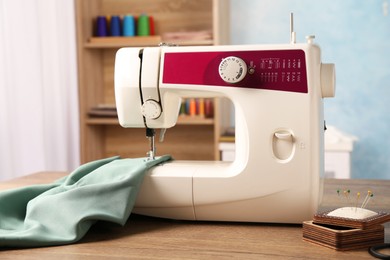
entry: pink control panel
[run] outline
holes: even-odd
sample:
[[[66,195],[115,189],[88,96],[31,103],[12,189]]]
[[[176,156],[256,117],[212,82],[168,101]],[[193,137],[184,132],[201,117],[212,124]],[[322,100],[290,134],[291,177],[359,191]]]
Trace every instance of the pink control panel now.
[[[308,93],[305,54],[304,50],[257,50],[255,51],[240,51],[218,52],[195,52],[173,53],[165,53],[163,69],[163,77],[162,82],[168,84],[180,84],[205,85],[227,87],[234,87],[260,89]],[[223,80],[219,74],[219,67],[223,59],[231,56],[236,57],[244,61],[247,67],[247,71],[245,76],[240,82],[234,83],[228,83]]]

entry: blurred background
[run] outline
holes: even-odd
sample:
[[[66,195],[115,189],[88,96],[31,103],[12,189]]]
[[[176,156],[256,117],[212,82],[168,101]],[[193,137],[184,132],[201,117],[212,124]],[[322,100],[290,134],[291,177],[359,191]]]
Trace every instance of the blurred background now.
[[[387,0],[319,0],[315,1],[305,0],[263,0],[259,1],[243,0],[231,0],[231,44],[277,43],[289,43],[289,13],[294,12],[294,29],[297,33],[297,42],[305,42],[305,35],[315,35],[315,42],[321,46],[323,63],[336,63],[336,98],[325,99],[325,117],[327,124],[335,127],[341,132],[349,137],[356,137],[351,154],[351,178],[390,179],[390,139],[387,135],[390,125],[390,19]]]

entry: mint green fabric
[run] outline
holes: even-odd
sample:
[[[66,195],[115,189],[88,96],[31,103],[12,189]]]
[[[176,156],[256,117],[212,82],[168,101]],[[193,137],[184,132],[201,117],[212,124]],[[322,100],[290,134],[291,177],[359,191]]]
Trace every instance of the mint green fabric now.
[[[122,159],[115,157],[99,160],[82,165],[69,175],[53,183],[44,185],[37,185],[10,190],[0,192],[0,247],[31,247],[57,245],[73,243],[82,238],[93,224],[99,220],[108,221],[124,225],[130,215],[145,173],[150,168],[158,164],[171,159],[171,156],[163,156],[149,161],[144,158],[128,159]]]

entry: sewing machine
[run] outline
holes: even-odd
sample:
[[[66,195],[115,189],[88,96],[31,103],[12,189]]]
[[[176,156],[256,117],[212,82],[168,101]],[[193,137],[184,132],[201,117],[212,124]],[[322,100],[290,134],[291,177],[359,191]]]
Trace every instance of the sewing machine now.
[[[116,53],[115,70],[115,94],[119,122],[124,127],[146,128],[150,143],[149,159],[153,160],[155,153],[155,129],[166,129],[174,126],[177,120],[182,97],[225,97],[230,99],[235,106],[236,159],[232,162],[172,161],[155,167],[146,174],[133,212],[140,214],[174,219],[287,223],[298,223],[311,218],[316,211],[322,195],[321,176],[323,172],[324,139],[323,98],[334,96],[335,86],[334,64],[321,64],[320,48],[314,44],[312,35],[307,38],[307,43],[301,44],[295,43],[295,35],[292,31],[291,43],[285,44],[228,46],[176,47],[167,46],[143,48],[122,48]]]

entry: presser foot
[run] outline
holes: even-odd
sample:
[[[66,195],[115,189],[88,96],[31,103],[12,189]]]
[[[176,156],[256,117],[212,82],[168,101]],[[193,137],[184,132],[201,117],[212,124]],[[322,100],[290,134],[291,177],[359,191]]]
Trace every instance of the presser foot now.
[[[147,161],[154,160],[156,156],[155,134],[155,130],[153,129],[147,128],[146,131],[146,137],[149,139],[150,149],[146,154],[147,154]],[[160,132],[159,138],[159,142],[163,142],[165,137],[166,129],[161,129]]]

